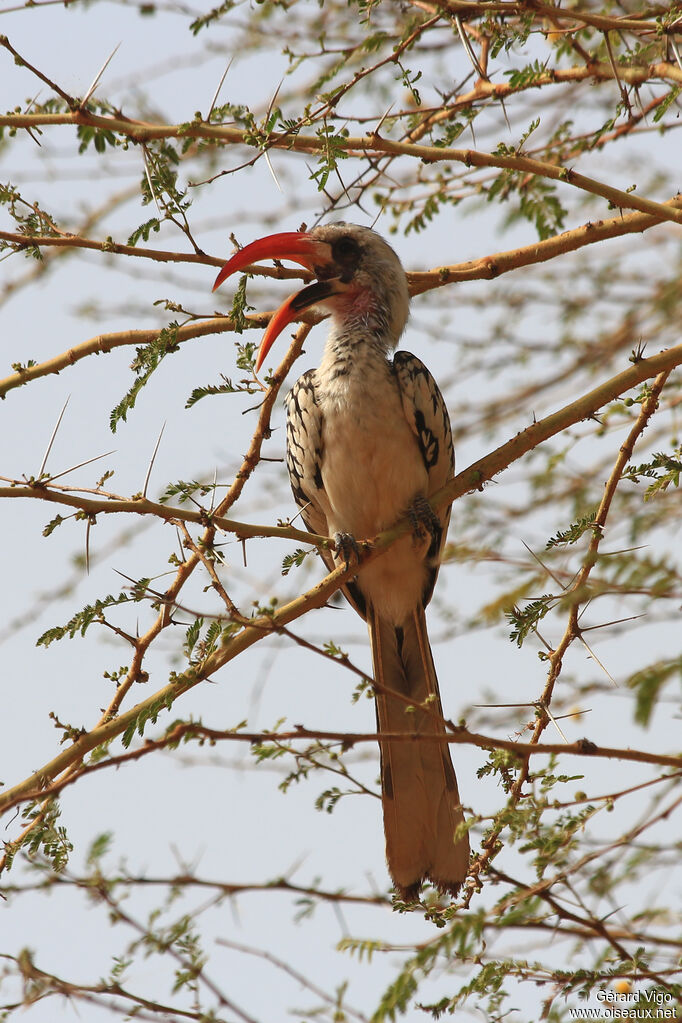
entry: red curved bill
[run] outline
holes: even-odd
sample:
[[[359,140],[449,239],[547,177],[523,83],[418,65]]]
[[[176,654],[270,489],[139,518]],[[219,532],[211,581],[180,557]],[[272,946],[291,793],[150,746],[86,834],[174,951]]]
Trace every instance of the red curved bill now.
[[[232,256],[224,265],[218,274],[213,287],[213,292],[232,274],[254,263],[267,259],[291,260],[312,271],[315,264],[323,264],[329,260],[330,252],[328,245],[313,238],[308,232],[283,232],[264,237],[245,246]]]

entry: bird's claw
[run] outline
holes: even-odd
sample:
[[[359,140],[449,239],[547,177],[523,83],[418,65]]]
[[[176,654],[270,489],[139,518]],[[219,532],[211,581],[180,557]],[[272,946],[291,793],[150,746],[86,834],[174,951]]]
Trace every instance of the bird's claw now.
[[[351,556],[354,556],[358,562],[360,559],[360,551],[357,542],[352,534],[344,532],[337,532],[334,536],[335,550],[343,557],[345,564],[345,569],[348,570],[350,566]]]
[[[410,520],[415,538],[421,540],[425,539],[427,533],[432,540],[439,538],[442,531],[441,522],[428,501],[424,496],[418,495],[408,510],[408,516]]]

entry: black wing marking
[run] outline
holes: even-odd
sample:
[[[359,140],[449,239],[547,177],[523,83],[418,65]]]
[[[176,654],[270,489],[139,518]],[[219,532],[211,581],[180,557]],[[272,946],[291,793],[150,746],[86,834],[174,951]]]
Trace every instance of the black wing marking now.
[[[326,502],[321,472],[323,453],[323,418],[317,401],[315,389],[315,370],[309,370],[300,377],[286,398],[287,420],[286,432],[287,442],[287,466],[294,499],[301,512],[303,520],[310,531],[326,536],[328,529],[324,506]]]
[[[397,352],[394,357],[393,364],[406,417],[417,438],[424,463],[429,475],[430,492],[439,489],[454,472],[454,453],[449,415],[442,395],[434,378],[422,361],[409,352]]]
[[[393,364],[405,416],[415,435],[428,476],[428,493],[424,496],[429,497],[442,487],[454,474],[454,452],[450,420],[446,405],[437,383],[422,361],[409,352],[397,352],[394,357]],[[442,549],[445,542],[451,509],[447,507],[438,513],[442,533],[427,554],[431,569],[422,596],[424,607],[430,601],[436,581]]]
[[[311,369],[301,376],[286,398],[287,420],[287,466],[293,495],[306,527],[312,532],[325,536],[330,535],[326,510],[329,506],[322,476],[322,467],[324,455],[324,418],[316,396],[316,371]],[[362,616],[366,618],[366,602],[357,584],[351,579],[342,589],[351,606]],[[331,550],[321,550],[321,555],[329,572],[336,567]]]

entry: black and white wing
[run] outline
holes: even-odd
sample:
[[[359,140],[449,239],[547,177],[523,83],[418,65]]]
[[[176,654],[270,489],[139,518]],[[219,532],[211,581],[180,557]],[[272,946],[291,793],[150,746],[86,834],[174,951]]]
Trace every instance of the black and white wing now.
[[[411,353],[402,351],[395,354],[393,364],[405,416],[416,438],[428,476],[428,491],[426,496],[430,497],[444,485],[454,474],[454,452],[450,420],[445,402],[435,379],[421,360]],[[450,515],[450,506],[438,512],[441,528],[440,536],[435,538],[428,555],[432,568],[423,599],[424,605],[430,600],[437,577],[441,552],[446,538]]]
[[[324,419],[316,394],[316,371],[312,369],[303,374],[286,397],[287,423],[287,466],[293,495],[307,529],[322,536],[329,536],[329,526],[327,512],[329,504],[322,477],[322,467],[324,455]],[[365,601],[355,580],[351,578],[342,588],[344,595],[356,612],[366,619],[366,608]],[[331,550],[323,549],[320,554],[328,570],[332,571],[337,565]]]
[[[327,503],[322,478],[323,440],[323,417],[316,397],[315,386],[315,370],[310,369],[302,375],[286,397],[287,422],[286,427],[287,451],[287,467],[293,495],[304,522],[309,531],[322,535],[328,535],[328,526],[324,508]]]

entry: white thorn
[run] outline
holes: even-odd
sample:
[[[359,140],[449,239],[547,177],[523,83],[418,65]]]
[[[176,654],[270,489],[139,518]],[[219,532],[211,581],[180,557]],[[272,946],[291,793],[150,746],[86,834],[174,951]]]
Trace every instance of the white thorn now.
[[[227,64],[213,97],[206,120],[210,121],[211,116],[224,81],[231,67],[234,57],[231,57]]]
[[[41,477],[45,468],[46,463],[64,414],[70,399],[70,394],[66,400],[61,411],[47,447],[38,473],[38,477]]]
[[[147,490],[153,466],[165,428],[166,422],[164,421],[159,434],[157,440],[153,453],[150,460],[144,483],[142,497],[146,498],[147,494]]]
[[[83,108],[94,92],[103,74],[107,67],[122,43],[119,42],[104,63],[95,77],[95,78],[80,103],[80,107]]]

